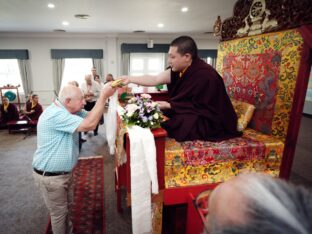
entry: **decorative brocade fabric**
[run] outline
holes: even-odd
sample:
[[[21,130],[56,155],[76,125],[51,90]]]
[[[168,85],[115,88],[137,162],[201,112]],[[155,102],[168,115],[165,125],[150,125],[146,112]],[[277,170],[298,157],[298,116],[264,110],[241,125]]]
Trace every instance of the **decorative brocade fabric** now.
[[[257,106],[250,124],[253,128],[267,134],[271,134],[271,128],[276,100],[277,88],[281,56],[275,51],[268,50],[263,54],[241,55],[237,56],[229,55],[224,58],[223,71],[223,76],[227,91],[230,97],[239,100],[250,103],[250,104]]]
[[[285,31],[266,34],[228,41],[220,43],[218,51],[217,70],[223,76],[230,97],[255,105],[256,109],[250,124],[251,127],[264,133],[273,135],[285,141],[288,127],[290,113],[292,106],[294,93],[301,57],[301,49],[303,44],[303,40],[300,33],[295,29]]]
[[[274,176],[278,176],[282,156],[284,147],[284,143],[280,140],[272,136],[266,135],[252,129],[247,128],[242,137],[235,138],[219,142],[197,141],[190,141],[181,143],[177,142],[173,139],[167,138],[166,142],[165,161],[165,184],[166,188],[213,183],[223,182],[232,177],[244,172],[265,172]]]

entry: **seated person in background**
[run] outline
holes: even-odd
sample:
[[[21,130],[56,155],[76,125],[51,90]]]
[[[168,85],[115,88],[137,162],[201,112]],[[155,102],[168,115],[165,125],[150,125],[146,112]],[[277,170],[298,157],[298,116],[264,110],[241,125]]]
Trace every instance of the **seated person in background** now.
[[[11,121],[15,121],[19,120],[19,115],[17,107],[14,104],[10,103],[8,98],[4,96],[2,100],[3,100],[3,102],[1,106],[1,110],[0,127],[2,128],[6,128],[6,126],[7,122]]]
[[[168,84],[169,102],[161,101],[159,103],[160,108],[169,119],[162,123],[162,127],[168,132],[168,136],[173,138],[178,141],[203,140],[208,140],[212,141],[229,139],[240,135],[237,130],[237,117],[229,97],[228,97],[223,80],[214,68],[199,58],[196,43],[191,37],[185,36],[181,36],[171,42],[169,50],[168,62],[170,67],[165,71],[157,75],[131,76],[132,77],[124,76],[124,84],[133,83],[145,86],[153,86],[161,84]]]
[[[205,226],[209,234],[280,234],[295,234],[312,233],[312,192],[302,187],[296,187],[280,179],[263,174],[255,174],[246,174],[240,175],[216,187],[210,195],[208,207],[209,213],[206,219]]]
[[[109,73],[109,74],[106,75],[106,79],[105,83],[112,81],[114,81],[113,75]]]
[[[29,119],[33,121],[36,120],[38,120],[40,116],[43,111],[42,105],[39,102],[39,98],[37,94],[33,94],[31,97],[31,101],[27,102],[26,103],[26,110],[22,111],[22,113],[29,121]]]

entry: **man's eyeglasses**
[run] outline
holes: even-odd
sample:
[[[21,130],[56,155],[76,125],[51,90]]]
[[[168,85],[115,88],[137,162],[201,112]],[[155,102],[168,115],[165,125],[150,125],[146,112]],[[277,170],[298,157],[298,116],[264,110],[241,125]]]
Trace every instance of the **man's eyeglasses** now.
[[[194,206],[198,213],[204,225],[204,227],[207,233],[208,233],[208,231],[206,223],[206,218],[209,213],[209,206],[208,201],[209,203],[209,197],[213,190],[211,189],[207,190],[206,190],[198,194],[196,197],[193,201]]]

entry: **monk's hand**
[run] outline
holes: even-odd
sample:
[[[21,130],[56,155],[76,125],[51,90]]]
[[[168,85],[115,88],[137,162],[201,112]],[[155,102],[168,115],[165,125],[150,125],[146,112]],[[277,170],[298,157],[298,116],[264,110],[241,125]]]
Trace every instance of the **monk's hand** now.
[[[159,108],[162,110],[170,109],[171,107],[170,103],[165,101],[157,101]]]
[[[123,75],[125,76],[120,76],[118,79],[122,80],[123,85],[128,85],[130,82],[131,84],[130,77],[128,76]]]
[[[120,88],[125,85],[123,81],[123,79],[118,79],[111,82],[112,89],[113,88]]]

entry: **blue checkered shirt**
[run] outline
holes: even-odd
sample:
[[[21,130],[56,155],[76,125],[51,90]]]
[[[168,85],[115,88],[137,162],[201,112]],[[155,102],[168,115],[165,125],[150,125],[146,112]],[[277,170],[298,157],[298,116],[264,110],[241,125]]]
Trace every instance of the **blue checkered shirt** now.
[[[72,114],[57,100],[44,110],[39,119],[37,126],[37,149],[34,155],[32,166],[38,170],[49,172],[59,172],[63,171],[68,172],[72,170],[77,163],[79,152],[79,141],[78,133],[76,130],[86,116],[88,112],[83,110],[76,114]]]

